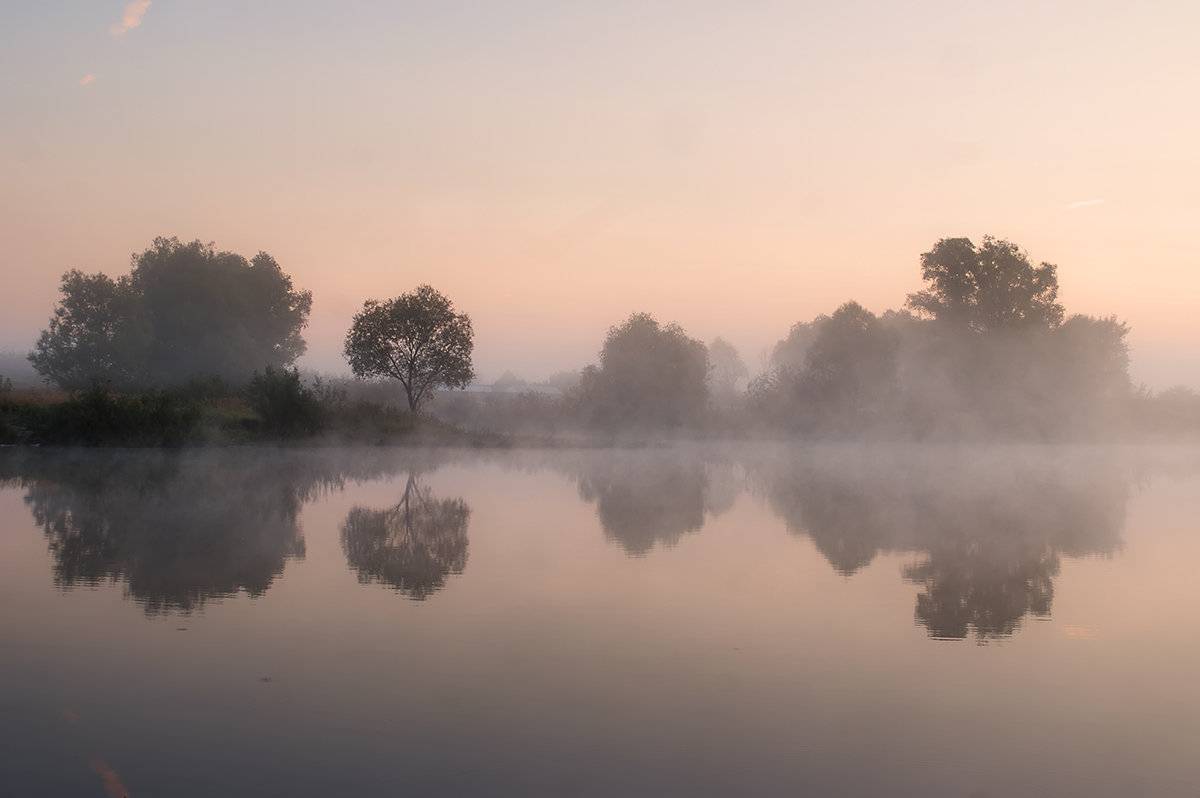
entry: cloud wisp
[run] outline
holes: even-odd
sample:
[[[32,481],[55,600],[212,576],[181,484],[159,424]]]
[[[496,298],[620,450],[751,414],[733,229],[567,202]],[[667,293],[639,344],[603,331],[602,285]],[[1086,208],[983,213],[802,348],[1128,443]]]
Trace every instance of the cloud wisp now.
[[[107,765],[105,761],[98,759],[94,759],[91,764],[92,771],[101,777],[107,795],[111,798],[129,798],[129,793],[123,784],[118,773]]]
[[[121,22],[111,27],[109,32],[113,35],[121,35],[134,28],[140,26],[143,16],[151,4],[150,0],[136,0],[126,4]]]
[[[1105,203],[1106,199],[1091,199],[1089,200],[1079,201],[1067,204],[1061,207],[1062,210],[1068,210]]]
[[[90,73],[82,77],[79,81],[79,86],[87,86],[94,82],[96,78],[95,74]]]

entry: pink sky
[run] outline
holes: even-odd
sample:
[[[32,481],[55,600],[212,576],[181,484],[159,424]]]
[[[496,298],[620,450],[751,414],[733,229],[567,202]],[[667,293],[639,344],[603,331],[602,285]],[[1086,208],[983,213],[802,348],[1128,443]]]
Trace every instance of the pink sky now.
[[[80,3],[32,4],[14,11],[0,33],[0,101],[7,110],[0,136],[0,230],[5,245],[0,347],[27,351],[50,316],[61,274],[71,267],[117,275],[157,235],[204,240],[248,256],[265,249],[315,298],[304,365],[342,371],[341,341],[363,299],[392,297],[428,281],[475,320],[477,370],[487,379],[511,369],[533,380],[593,361],[607,327],[644,310],[706,341],[719,335],[736,344],[753,371],[787,329],[853,298],[879,314],[921,287],[917,258],[940,237],[997,235],[1023,245],[1035,260],[1056,263],[1067,312],[1114,315],[1130,323],[1134,378],[1159,389],[1178,382],[1200,387],[1200,195],[1200,106],[1194,103],[1200,6],[1183,3],[794,3],[446,2],[427,10],[372,3]]]

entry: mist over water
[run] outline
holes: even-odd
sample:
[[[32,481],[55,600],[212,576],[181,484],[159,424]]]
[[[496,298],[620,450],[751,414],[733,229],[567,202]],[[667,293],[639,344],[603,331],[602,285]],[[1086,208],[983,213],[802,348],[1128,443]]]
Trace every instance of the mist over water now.
[[[1190,532],[1200,464],[1192,450],[1165,447],[681,445],[623,450],[231,450],[199,452],[6,450],[0,453],[2,627],[10,654],[0,698],[0,787],[15,792],[102,790],[114,777],[131,794],[317,794],[416,791],[455,794],[896,794],[1191,795],[1200,784],[1191,753],[1200,713],[1189,686],[1200,652],[1187,630],[1196,591],[1187,571],[1200,549]]]
[[[960,4],[730,3],[255,3],[21,4],[0,29],[5,276],[0,311],[0,798],[34,795],[943,796],[1200,796],[1199,602],[1200,346],[1194,91],[1200,4]]]

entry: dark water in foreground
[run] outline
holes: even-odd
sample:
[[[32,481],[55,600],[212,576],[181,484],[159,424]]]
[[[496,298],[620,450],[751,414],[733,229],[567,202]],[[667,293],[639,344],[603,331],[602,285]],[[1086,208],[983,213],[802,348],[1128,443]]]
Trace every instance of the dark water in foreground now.
[[[0,796],[510,795],[1200,796],[1200,533],[1200,450],[1095,448],[881,449],[833,447],[478,453],[400,451],[0,452]]]

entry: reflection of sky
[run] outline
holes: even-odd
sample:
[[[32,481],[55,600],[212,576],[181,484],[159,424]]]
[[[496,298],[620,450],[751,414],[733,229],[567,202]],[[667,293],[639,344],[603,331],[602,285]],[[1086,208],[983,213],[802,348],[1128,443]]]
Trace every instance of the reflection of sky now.
[[[307,549],[260,598],[214,601],[198,614],[147,619],[114,588],[54,592],[44,540],[21,506],[19,489],[0,489],[0,554],[0,614],[7,650],[0,714],[1,772],[7,760],[57,738],[87,780],[91,759],[102,759],[133,794],[231,794],[229,784],[302,795],[426,790],[577,794],[652,793],[780,793],[937,795],[1004,794],[1127,795],[1131,784],[1145,783],[1155,795],[1195,794],[1193,754],[1200,710],[1190,683],[1200,659],[1188,614],[1200,595],[1187,570],[1200,553],[1190,527],[1196,478],[1152,479],[1129,502],[1122,552],[1112,559],[1064,558],[1050,620],[1026,623],[1014,637],[989,646],[932,642],[913,621],[914,587],[899,576],[916,555],[883,553],[849,579],[835,572],[807,538],[791,535],[763,500],[746,493],[697,532],[634,560],[605,538],[593,506],[580,501],[573,479],[557,471],[507,469],[499,462],[446,466],[422,477],[437,497],[461,497],[471,506],[470,564],[427,601],[414,603],[376,585],[360,585],[347,567],[336,530],[352,506],[388,507],[404,492],[406,473],[319,497],[300,513]],[[60,714],[66,706],[79,717],[68,729]]]

